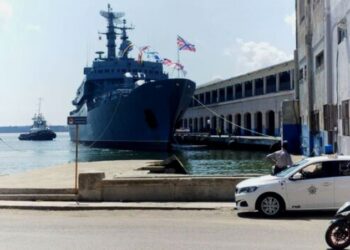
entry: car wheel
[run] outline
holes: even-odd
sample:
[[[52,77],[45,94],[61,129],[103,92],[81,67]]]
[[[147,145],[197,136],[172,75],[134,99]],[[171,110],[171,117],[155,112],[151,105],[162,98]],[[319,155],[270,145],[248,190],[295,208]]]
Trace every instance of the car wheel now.
[[[272,194],[267,194],[258,199],[258,209],[261,214],[267,217],[275,217],[281,214],[281,213],[284,209],[284,204],[281,198],[276,195]]]

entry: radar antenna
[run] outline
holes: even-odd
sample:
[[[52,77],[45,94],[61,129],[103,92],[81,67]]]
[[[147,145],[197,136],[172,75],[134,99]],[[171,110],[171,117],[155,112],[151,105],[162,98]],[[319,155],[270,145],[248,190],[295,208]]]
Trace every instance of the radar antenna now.
[[[113,12],[112,8],[111,7],[109,3],[108,6],[108,10],[106,11],[100,11],[100,15],[107,19],[108,24],[107,28],[107,32],[102,34],[105,34],[107,38],[107,47],[108,51],[107,55],[107,59],[112,59],[116,57],[116,37],[117,33],[115,31],[116,27],[117,28],[116,24],[121,23],[120,18],[124,17],[125,14],[122,12]]]

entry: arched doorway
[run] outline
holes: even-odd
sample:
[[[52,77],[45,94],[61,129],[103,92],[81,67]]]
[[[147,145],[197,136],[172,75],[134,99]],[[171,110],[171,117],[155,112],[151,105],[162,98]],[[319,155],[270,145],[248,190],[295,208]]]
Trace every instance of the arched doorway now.
[[[227,127],[226,125],[227,129],[227,132],[228,134],[232,134],[233,130],[232,127],[233,129],[232,122],[232,115],[228,115],[226,119],[227,121]]]
[[[199,120],[199,132],[203,132],[203,118],[202,116]]]
[[[211,120],[211,134],[216,134],[217,124],[217,117],[215,116],[213,116]]]
[[[207,132],[210,132],[211,124],[211,122],[210,117],[206,117],[205,120],[205,127]]]
[[[235,124],[238,126],[235,126],[234,131],[234,135],[241,135],[241,128],[240,128],[242,124],[241,118],[241,114],[236,114],[235,117]]]
[[[263,130],[262,123],[262,114],[261,112],[257,112],[256,114],[255,112],[255,131],[259,133],[262,133],[263,132],[262,128]]]
[[[250,130],[252,129],[251,122],[251,114],[249,113],[245,113],[244,118],[244,127],[246,130],[244,132],[245,135],[251,135],[251,131]]]
[[[268,111],[266,114],[266,132],[269,136],[270,135],[274,136],[275,134],[275,112],[273,111]]]
[[[224,115],[222,115],[220,116],[219,125],[220,131],[219,132],[220,134],[224,134],[225,133],[224,128],[224,124],[225,120]]]
[[[194,132],[198,132],[198,118],[195,118],[194,121]]]

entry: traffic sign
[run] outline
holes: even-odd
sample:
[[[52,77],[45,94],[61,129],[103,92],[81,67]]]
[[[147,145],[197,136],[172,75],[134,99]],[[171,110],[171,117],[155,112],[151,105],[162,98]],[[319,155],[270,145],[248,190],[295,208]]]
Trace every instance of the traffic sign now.
[[[87,117],[85,116],[69,116],[67,119],[67,124],[70,125],[83,125],[87,124]]]

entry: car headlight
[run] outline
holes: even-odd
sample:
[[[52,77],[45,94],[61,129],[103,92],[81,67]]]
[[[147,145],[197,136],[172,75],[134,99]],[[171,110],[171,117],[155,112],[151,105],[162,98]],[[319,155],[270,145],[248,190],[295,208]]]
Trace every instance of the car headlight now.
[[[252,187],[246,187],[239,189],[239,192],[237,193],[250,193],[254,192],[259,188],[255,186],[250,186]]]

